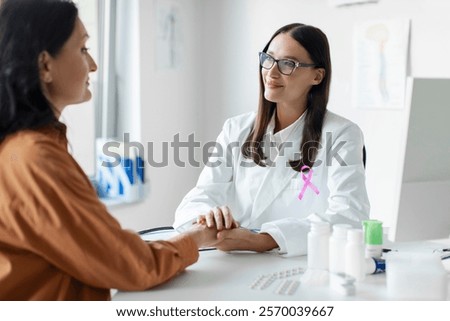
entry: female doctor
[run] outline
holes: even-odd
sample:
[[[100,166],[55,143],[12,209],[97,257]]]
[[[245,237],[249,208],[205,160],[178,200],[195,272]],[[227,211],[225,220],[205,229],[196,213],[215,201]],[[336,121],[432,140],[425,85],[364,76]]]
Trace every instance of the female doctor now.
[[[260,67],[260,95],[258,111],[241,115],[227,120],[217,140],[216,149],[200,176],[196,186],[184,198],[176,211],[174,226],[178,231],[184,231],[195,222],[203,222],[208,226],[217,228],[220,242],[216,247],[222,250],[251,250],[260,252],[275,249],[281,254],[289,256],[307,254],[307,235],[312,221],[327,221],[332,224],[345,223],[361,228],[361,221],[369,217],[369,204],[365,184],[365,172],[363,164],[363,136],[359,127],[350,121],[327,110],[331,73],[331,65],[328,41],[324,33],[317,28],[297,23],[284,26],[275,33],[259,55]]]

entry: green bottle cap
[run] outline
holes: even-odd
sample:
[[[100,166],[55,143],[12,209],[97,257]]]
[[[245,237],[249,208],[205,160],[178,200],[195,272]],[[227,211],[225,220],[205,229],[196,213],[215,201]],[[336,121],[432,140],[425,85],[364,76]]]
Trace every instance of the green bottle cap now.
[[[365,244],[376,245],[382,245],[383,243],[383,235],[382,222],[378,220],[365,220],[364,222],[363,220],[363,225],[365,233]]]

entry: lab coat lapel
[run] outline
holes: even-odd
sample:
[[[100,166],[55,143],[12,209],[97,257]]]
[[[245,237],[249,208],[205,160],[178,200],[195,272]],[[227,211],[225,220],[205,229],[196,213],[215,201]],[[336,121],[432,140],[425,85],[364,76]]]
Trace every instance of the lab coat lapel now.
[[[282,152],[280,151],[279,155],[275,158],[274,162],[267,172],[260,185],[255,198],[252,209],[252,220],[254,220],[262,214],[287,186],[295,175],[299,174],[291,168],[289,164],[289,161],[294,159],[295,153],[299,153],[299,140],[295,140],[291,146],[286,146]]]

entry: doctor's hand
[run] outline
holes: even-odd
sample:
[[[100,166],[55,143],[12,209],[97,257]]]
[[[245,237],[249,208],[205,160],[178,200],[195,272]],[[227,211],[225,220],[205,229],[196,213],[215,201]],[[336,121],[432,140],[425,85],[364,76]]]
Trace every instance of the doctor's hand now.
[[[199,215],[197,218],[197,224],[205,224],[210,228],[215,228],[220,231],[225,229],[227,230],[239,227],[239,223],[234,219],[228,206],[222,206],[216,207],[210,209],[208,213],[204,215]]]
[[[234,228],[234,229],[219,231],[217,234],[218,243],[216,244],[216,248],[223,251],[240,250],[247,250],[259,252],[263,252],[271,250],[278,247],[278,245],[275,241],[269,234],[265,233],[255,233],[247,229],[241,228]]]

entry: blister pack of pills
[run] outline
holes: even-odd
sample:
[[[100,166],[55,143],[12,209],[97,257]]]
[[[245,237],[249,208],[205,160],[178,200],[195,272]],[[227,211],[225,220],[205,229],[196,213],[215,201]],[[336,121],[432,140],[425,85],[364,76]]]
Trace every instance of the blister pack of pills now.
[[[280,283],[275,290],[275,293],[282,295],[293,295],[299,286],[300,282],[296,280],[289,279],[298,275],[304,273],[304,269],[300,267],[296,267],[291,269],[281,271],[269,274],[263,275],[258,276],[253,282],[250,286],[251,289],[256,290],[265,290],[269,288],[272,284],[278,280],[282,280],[276,283]]]

